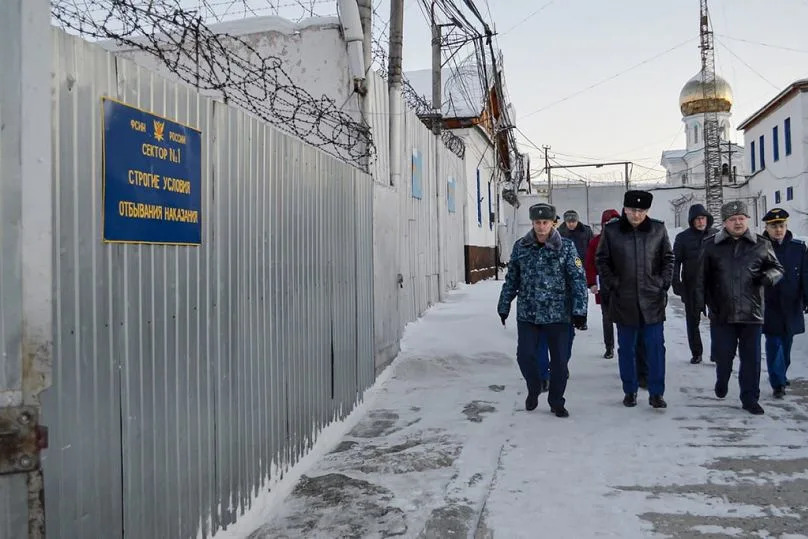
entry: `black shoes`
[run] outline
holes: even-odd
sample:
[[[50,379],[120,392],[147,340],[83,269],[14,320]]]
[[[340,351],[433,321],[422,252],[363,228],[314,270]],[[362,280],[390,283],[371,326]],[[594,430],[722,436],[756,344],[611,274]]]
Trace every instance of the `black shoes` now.
[[[647,381],[647,377],[643,376],[639,376],[638,379],[638,385],[640,388],[647,389],[648,386]]]
[[[702,358],[701,355],[696,355],[698,356],[693,356],[690,361],[691,364],[698,364],[702,362]]]
[[[636,393],[626,393],[623,400],[623,405],[627,407],[635,407],[637,404],[637,397]]]
[[[725,398],[728,392],[728,388],[727,384],[723,384],[717,381],[714,388],[715,393],[716,397],[721,399]]]
[[[667,404],[661,395],[653,395],[655,396],[650,396],[649,400],[649,404],[654,408],[660,409],[661,408],[667,408]]]
[[[551,412],[555,414],[557,416],[555,417],[564,418],[569,417],[569,413],[563,405],[561,406],[555,407],[551,407]]]
[[[535,409],[538,404],[539,392],[533,393],[529,392],[525,402],[525,407],[527,411],[531,411]]]
[[[603,356],[606,359],[612,359],[614,356],[613,349],[611,348],[607,348]]]
[[[790,385],[790,381],[786,380],[785,385],[787,387],[791,386]]]
[[[764,415],[764,410],[756,401],[755,403],[745,404],[743,405],[743,409],[754,415]]]
[[[781,386],[774,388],[773,395],[773,397],[777,399],[781,399],[785,397],[786,393],[785,388],[784,386]]]

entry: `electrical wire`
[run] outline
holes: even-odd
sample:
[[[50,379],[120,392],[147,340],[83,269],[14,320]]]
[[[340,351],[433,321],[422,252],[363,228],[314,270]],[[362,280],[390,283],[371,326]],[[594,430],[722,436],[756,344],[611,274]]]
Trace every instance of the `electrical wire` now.
[[[747,67],[751,71],[778,91],[782,89],[773,83],[750,65],[739,56],[732,51],[726,44],[719,40],[719,44],[724,48],[734,57]]]
[[[604,84],[613,80],[635,69],[651,62],[679,48],[696,39],[694,36],[673,46],[611,76],[590,85],[538,109],[521,116],[521,120],[541,112],[542,112],[554,106],[567,101],[579,95]]]
[[[718,37],[720,37],[723,39],[728,39],[732,41],[736,41],[751,44],[782,50],[792,52],[808,54],[808,49],[801,49],[777,45],[767,43],[729,36],[724,34],[714,34]]]
[[[554,0],[550,0],[543,5],[538,9],[528,15],[519,22],[514,25],[504,32],[498,35],[503,36],[508,34],[521,25],[526,22],[534,16],[542,11],[555,2]]]

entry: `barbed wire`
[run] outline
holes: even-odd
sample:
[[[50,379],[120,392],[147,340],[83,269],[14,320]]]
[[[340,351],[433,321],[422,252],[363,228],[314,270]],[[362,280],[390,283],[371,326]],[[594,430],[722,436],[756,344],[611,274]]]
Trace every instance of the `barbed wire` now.
[[[207,26],[198,11],[184,8],[180,0],[51,0],[51,13],[55,22],[65,30],[89,39],[112,40],[117,44],[152,56],[161,62],[170,73],[201,91],[212,92],[228,103],[237,105],[280,129],[361,169],[367,170],[374,148],[369,128],[341,110],[334,99],[324,95],[317,98],[295,83],[286,71],[280,58],[259,52],[245,40],[228,34],[216,33]],[[209,0],[204,0],[208,10],[214,8]],[[232,4],[242,3],[246,0],[231,0]]]
[[[431,120],[433,114],[432,103],[414,89],[406,77],[402,76],[402,96],[407,107],[414,112],[425,123]],[[380,39],[374,36],[372,40],[372,58],[378,74],[386,81],[388,77],[387,66],[387,54],[385,48]],[[461,159],[465,158],[465,141],[449,130],[443,129],[441,133],[441,139],[445,147]]]

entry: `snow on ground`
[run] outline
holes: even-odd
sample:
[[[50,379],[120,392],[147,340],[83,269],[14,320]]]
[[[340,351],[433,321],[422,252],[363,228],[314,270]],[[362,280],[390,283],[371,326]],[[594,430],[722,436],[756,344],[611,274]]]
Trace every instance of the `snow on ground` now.
[[[604,360],[599,308],[591,301],[588,332],[577,332],[566,397],[571,418],[560,419],[551,414],[544,398],[534,412],[524,411],[525,388],[515,362],[516,324],[512,316],[503,329],[495,310],[501,282],[490,281],[460,288],[406,330],[401,353],[372,391],[373,398],[346,422],[346,433],[318,444],[319,459],[307,459],[287,476],[300,480],[279,490],[285,497],[257,503],[254,511],[221,536],[263,538],[292,537],[478,537],[483,538],[560,537],[806,537],[808,510],[808,447],[804,447],[808,428],[808,339],[800,335],[794,345],[791,391],[784,401],[774,401],[764,373],[760,384],[766,416],[754,417],[740,409],[736,378],[725,400],[713,397],[714,371],[712,364],[690,365],[681,302],[672,296],[666,325],[668,409],[653,410],[642,392],[636,409],[624,408],[616,360]],[[707,323],[701,333],[709,351]]]

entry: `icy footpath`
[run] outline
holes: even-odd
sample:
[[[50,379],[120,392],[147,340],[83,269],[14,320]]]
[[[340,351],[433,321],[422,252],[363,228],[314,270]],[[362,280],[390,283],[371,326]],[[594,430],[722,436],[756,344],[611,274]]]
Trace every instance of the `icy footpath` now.
[[[719,400],[713,396],[713,364],[690,365],[681,304],[672,297],[666,326],[667,368],[666,410],[651,409],[643,392],[635,409],[624,408],[616,361],[603,359],[598,306],[590,304],[589,331],[577,333],[566,396],[571,418],[559,419],[550,413],[544,394],[536,411],[524,412],[524,385],[515,362],[516,330],[513,316],[503,329],[495,311],[501,282],[490,281],[460,288],[406,330],[401,353],[369,393],[367,401],[344,424],[335,426],[297,467],[232,528],[216,538],[347,537],[548,537],[751,536],[803,537],[806,529],[808,478],[808,384],[805,380],[808,345],[804,336],[795,341],[792,389],[784,401],[773,401],[764,373],[761,383],[764,417],[753,417],[739,408],[737,380],[732,381],[727,399]]]

